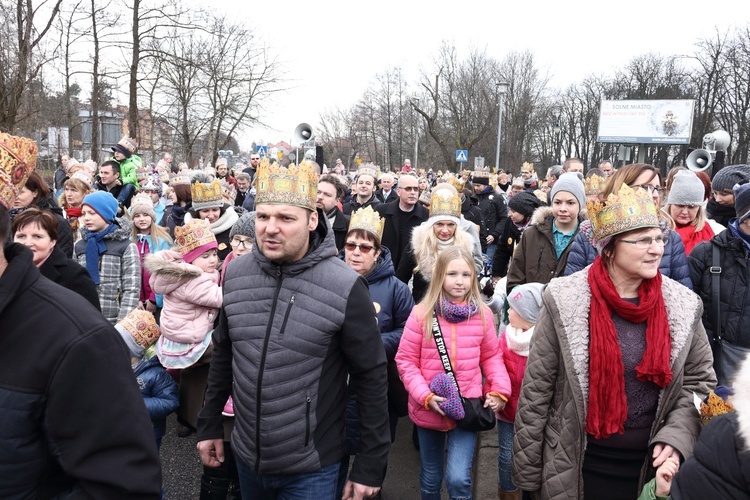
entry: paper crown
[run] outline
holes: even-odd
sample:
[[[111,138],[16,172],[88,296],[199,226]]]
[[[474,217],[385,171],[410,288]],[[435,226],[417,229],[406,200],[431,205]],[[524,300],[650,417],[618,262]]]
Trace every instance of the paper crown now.
[[[138,345],[145,349],[151,346],[160,337],[160,331],[158,326],[152,313],[144,310],[134,309],[117,323],[130,334]]]
[[[348,231],[359,229],[363,230],[375,236],[378,242],[381,242],[384,225],[384,219],[381,218],[378,213],[373,210],[371,206],[367,206],[352,213],[349,225]]]
[[[237,191],[235,187],[231,184],[222,180],[221,184],[222,192],[223,199],[228,203],[233,205],[236,199]]]
[[[201,219],[191,219],[188,223],[183,226],[176,226],[174,231],[175,235],[175,239],[180,251],[184,256],[208,244],[212,243],[216,244],[216,239],[211,229],[211,225],[207,220]]]
[[[117,144],[122,147],[128,151],[132,154],[135,153],[138,145],[135,139],[125,136]]]
[[[171,177],[169,181],[169,186],[173,186],[181,184],[185,184],[190,185],[190,173],[180,173]]]
[[[312,211],[316,210],[315,205],[317,190],[318,176],[311,164],[303,164],[299,166],[292,164],[285,168],[277,164],[264,166],[262,161],[257,170],[256,205],[265,204],[272,204],[298,206]]]
[[[533,163],[525,162],[522,165],[522,169],[525,168],[527,168],[533,172],[534,170],[534,165]]]
[[[149,175],[145,183],[141,185],[141,191],[151,190],[156,191],[161,195],[162,189],[162,185],[160,178],[155,175]]]
[[[37,144],[31,139],[0,133],[0,202],[7,208],[11,207],[15,198],[24,186],[30,174],[35,168],[38,152]]]
[[[605,181],[603,177],[598,176],[597,174],[594,174],[584,180],[584,187],[586,196],[592,195],[598,195],[603,189]]]
[[[218,179],[214,179],[211,183],[205,183],[195,180],[191,185],[192,205],[193,209],[197,211],[202,209],[213,208],[220,208],[224,205],[222,189],[220,181]]]
[[[223,157],[218,157],[215,163],[215,167],[223,166],[227,166],[228,164],[227,158]]]
[[[88,173],[81,169],[74,172],[70,179],[75,179],[79,180],[85,184],[90,188],[93,184],[93,179]]]
[[[429,213],[430,218],[438,216],[445,216],[449,217],[460,218],[461,214],[461,199],[456,189],[450,184],[443,183],[437,185],[432,191],[431,195]]]
[[[365,163],[358,168],[357,173],[357,178],[361,175],[369,175],[376,179],[378,175],[378,171],[377,167],[373,164],[369,163]]]
[[[490,173],[488,167],[476,167],[473,173],[473,178],[482,177],[488,178],[490,177]]]
[[[703,425],[707,424],[713,417],[735,411],[733,404],[728,399],[724,399],[713,391],[710,391],[708,397],[700,403],[700,420]]]
[[[465,181],[455,176],[451,175],[445,182],[446,182],[452,186],[458,192],[462,192],[465,186]]]
[[[640,188],[634,190],[623,183],[617,194],[611,193],[604,202],[597,200],[587,202],[587,207],[593,231],[594,240],[598,241],[631,230],[652,227],[659,227],[659,222],[657,209],[652,197],[644,190]]]

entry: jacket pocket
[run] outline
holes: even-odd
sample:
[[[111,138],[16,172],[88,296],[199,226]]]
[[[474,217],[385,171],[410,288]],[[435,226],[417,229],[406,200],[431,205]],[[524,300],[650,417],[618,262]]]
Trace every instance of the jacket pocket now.
[[[309,444],[311,428],[310,418],[311,406],[311,397],[308,391],[306,398],[305,426],[305,440],[304,444],[306,448]]]
[[[289,301],[287,309],[284,316],[282,324],[280,330],[280,337],[283,337],[287,323],[289,317],[293,306],[295,301],[295,296],[293,293]]]

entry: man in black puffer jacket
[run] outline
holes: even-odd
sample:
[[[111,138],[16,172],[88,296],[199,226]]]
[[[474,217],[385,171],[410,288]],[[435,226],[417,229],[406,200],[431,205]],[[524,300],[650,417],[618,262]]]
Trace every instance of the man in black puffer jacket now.
[[[344,496],[359,499],[375,496],[380,489],[390,443],[388,416],[386,357],[366,281],[336,257],[334,238],[321,210],[316,208],[317,176],[304,165],[290,171],[259,168],[256,207],[256,243],[251,254],[241,256],[228,264],[224,284],[224,302],[213,338],[213,351],[204,408],[198,418],[198,446],[204,466],[217,468],[224,459],[222,409],[231,391],[235,410],[235,427],[231,438],[239,469],[241,491],[246,498],[286,497],[292,491],[304,491],[307,498],[334,499],[340,463],[343,456],[347,375],[354,386],[360,407],[360,449],[354,460]]]

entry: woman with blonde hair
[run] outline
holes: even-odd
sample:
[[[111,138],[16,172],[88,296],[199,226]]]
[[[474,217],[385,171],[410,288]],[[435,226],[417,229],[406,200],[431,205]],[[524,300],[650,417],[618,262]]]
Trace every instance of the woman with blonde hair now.
[[[91,192],[92,188],[93,180],[82,168],[78,168],[63,184],[63,191],[58,200],[59,205],[64,210],[64,215],[71,227],[74,239],[77,242],[81,237],[79,232],[80,224],[80,218],[82,214],[82,203],[85,196]]]
[[[434,265],[441,251],[450,246],[455,245],[466,249],[473,257],[477,275],[483,270],[483,261],[477,226],[466,220],[461,214],[461,199],[456,188],[449,184],[445,183],[436,186],[431,193],[429,219],[415,228],[412,233],[410,246],[399,264],[395,275],[406,284],[414,277],[412,292],[415,302],[419,301],[424,295],[431,280]]]
[[[721,233],[725,227],[707,217],[704,204],[705,200],[705,188],[702,181],[693,171],[684,170],[679,172],[673,177],[673,182],[666,201],[665,210],[675,223],[675,230],[680,236],[685,247],[685,252],[688,256],[699,242],[710,240],[714,235]]]

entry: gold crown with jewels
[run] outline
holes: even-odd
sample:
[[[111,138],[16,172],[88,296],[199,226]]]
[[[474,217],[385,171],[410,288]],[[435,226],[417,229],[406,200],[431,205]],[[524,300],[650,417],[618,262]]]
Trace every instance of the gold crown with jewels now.
[[[450,184],[444,183],[440,183],[432,190],[430,202],[429,215],[431,218],[437,216],[446,216],[460,218],[461,214],[461,198],[455,187]]]
[[[378,168],[374,164],[370,163],[365,163],[358,168],[357,173],[357,178],[361,175],[369,175],[373,177],[373,179],[377,179],[378,173]]]
[[[598,174],[594,174],[584,180],[585,193],[587,196],[592,195],[598,195],[604,189],[605,178],[601,177]]]
[[[381,218],[378,213],[373,210],[371,206],[367,206],[352,213],[348,230],[351,231],[357,229],[363,230],[375,236],[378,241],[381,241],[384,225],[384,219]]]
[[[304,162],[298,166],[291,164],[285,168],[276,163],[269,165],[262,162],[259,166],[256,174],[257,186],[256,205],[265,204],[273,204],[298,206],[314,212],[317,193],[318,176],[311,162]]]
[[[659,220],[657,208],[651,195],[646,191],[640,188],[634,190],[627,185],[623,183],[617,194],[611,193],[604,202],[597,200],[587,202],[587,208],[593,231],[594,239],[598,241],[630,230],[654,227],[659,227]]]
[[[13,204],[15,198],[24,186],[30,174],[34,169],[37,161],[38,149],[36,142],[27,138],[15,136],[0,132],[0,202],[9,209]]]
[[[223,196],[221,184],[218,179],[214,179],[211,183],[205,183],[195,180],[191,185],[192,205],[195,210],[199,210],[207,208],[219,208],[223,206]]]
[[[180,252],[184,255],[196,249],[212,242],[216,242],[215,236],[211,229],[211,225],[206,219],[192,219],[182,226],[176,226],[174,231],[175,235],[175,240]]]
[[[152,313],[144,310],[134,309],[123,318],[118,324],[124,328],[132,336],[136,343],[145,348],[150,347],[153,343],[157,341],[160,335],[160,331],[158,326]]]

